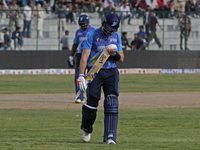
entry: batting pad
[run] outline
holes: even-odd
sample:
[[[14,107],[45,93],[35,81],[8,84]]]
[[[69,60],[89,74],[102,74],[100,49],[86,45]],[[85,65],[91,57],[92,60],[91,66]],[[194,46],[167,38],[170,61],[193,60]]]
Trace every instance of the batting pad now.
[[[113,139],[116,143],[116,136],[118,121],[118,97],[115,95],[108,95],[105,100],[104,103],[104,140],[102,141],[106,142],[109,139]]]

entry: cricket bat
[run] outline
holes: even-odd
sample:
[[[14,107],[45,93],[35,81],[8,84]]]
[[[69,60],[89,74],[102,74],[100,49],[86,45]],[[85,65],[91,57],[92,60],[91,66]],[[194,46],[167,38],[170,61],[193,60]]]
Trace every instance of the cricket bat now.
[[[95,63],[87,74],[85,78],[85,79],[87,83],[87,84],[92,82],[96,75],[100,70],[106,61],[109,57],[110,55],[108,51],[108,47],[107,45],[101,54],[98,58]],[[76,95],[75,97],[75,101],[77,99],[82,91],[80,90],[79,90]]]

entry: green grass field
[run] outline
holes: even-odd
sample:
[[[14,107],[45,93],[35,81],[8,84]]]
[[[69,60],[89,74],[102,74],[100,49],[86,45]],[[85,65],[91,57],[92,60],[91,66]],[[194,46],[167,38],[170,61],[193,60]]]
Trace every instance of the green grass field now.
[[[137,109],[119,109],[119,120],[117,138],[117,145],[107,145],[102,142],[103,136],[103,110],[99,109],[97,118],[94,127],[94,131],[92,134],[92,138],[90,143],[83,143],[81,137],[82,131],[80,130],[81,116],[81,109],[75,109],[60,110],[42,109],[33,110],[23,109],[0,109],[0,150],[123,150],[200,150],[200,108],[158,108],[142,109]],[[196,74],[181,74],[179,75],[121,75],[120,86],[120,91],[123,92],[200,92],[200,75]],[[23,75],[11,76],[0,76],[0,94],[9,94],[62,93],[73,93],[74,87],[73,76],[59,75],[27,76]]]
[[[120,92],[196,92],[200,91],[200,74],[180,74],[176,75],[174,74],[168,75],[163,74],[159,75],[120,75]],[[5,76],[1,75],[0,78],[0,94],[13,94],[46,93],[74,93],[74,75],[9,75]]]

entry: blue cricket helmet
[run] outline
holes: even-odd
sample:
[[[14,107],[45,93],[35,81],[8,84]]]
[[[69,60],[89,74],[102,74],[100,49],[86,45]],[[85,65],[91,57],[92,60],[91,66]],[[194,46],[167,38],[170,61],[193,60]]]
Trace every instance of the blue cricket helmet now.
[[[104,20],[106,25],[106,27],[107,27],[111,30],[116,32],[118,30],[120,22],[120,19],[118,15],[116,14],[110,14],[106,16]]]
[[[82,24],[89,22],[89,17],[86,15],[82,15],[80,16],[78,21],[79,25]]]

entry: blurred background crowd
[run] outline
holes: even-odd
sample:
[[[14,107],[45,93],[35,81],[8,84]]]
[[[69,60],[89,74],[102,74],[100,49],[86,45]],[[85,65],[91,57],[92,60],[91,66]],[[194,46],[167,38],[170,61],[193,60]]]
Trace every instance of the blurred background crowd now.
[[[134,35],[134,39],[142,39],[143,43],[139,42],[141,46],[137,46],[138,42],[135,46],[133,41],[129,44],[125,42],[124,37],[126,37],[127,33],[122,33],[122,42],[126,43],[125,50],[127,46],[133,49],[147,49],[149,42],[154,38],[159,47],[163,47],[162,46],[155,34],[150,36],[152,32],[151,16],[156,16],[156,18],[162,18],[177,19],[185,18],[185,26],[189,26],[188,30],[188,34],[191,29],[191,21],[186,19],[188,17],[199,18],[200,14],[200,0],[0,0],[0,19],[4,13],[7,19],[8,17],[9,22],[7,27],[3,27],[0,37],[0,49],[5,50],[17,50],[19,49],[23,50],[24,43],[23,38],[29,38],[32,36],[30,34],[31,22],[35,22],[37,34],[38,38],[43,38],[43,30],[44,26],[43,22],[44,16],[50,18],[59,18],[59,27],[58,31],[60,31],[59,38],[65,36],[66,28],[67,23],[73,24],[77,24],[77,19],[82,12],[96,12],[99,14],[99,18],[102,18],[106,15],[110,13],[117,13],[121,18],[123,25],[127,19],[127,25],[132,25],[132,20],[137,19],[144,19],[144,25],[139,26],[138,33]],[[23,26],[20,27],[19,21],[23,19]],[[152,10],[155,14],[151,14]],[[183,49],[181,45],[179,49]],[[187,34],[185,37],[189,38]]]

